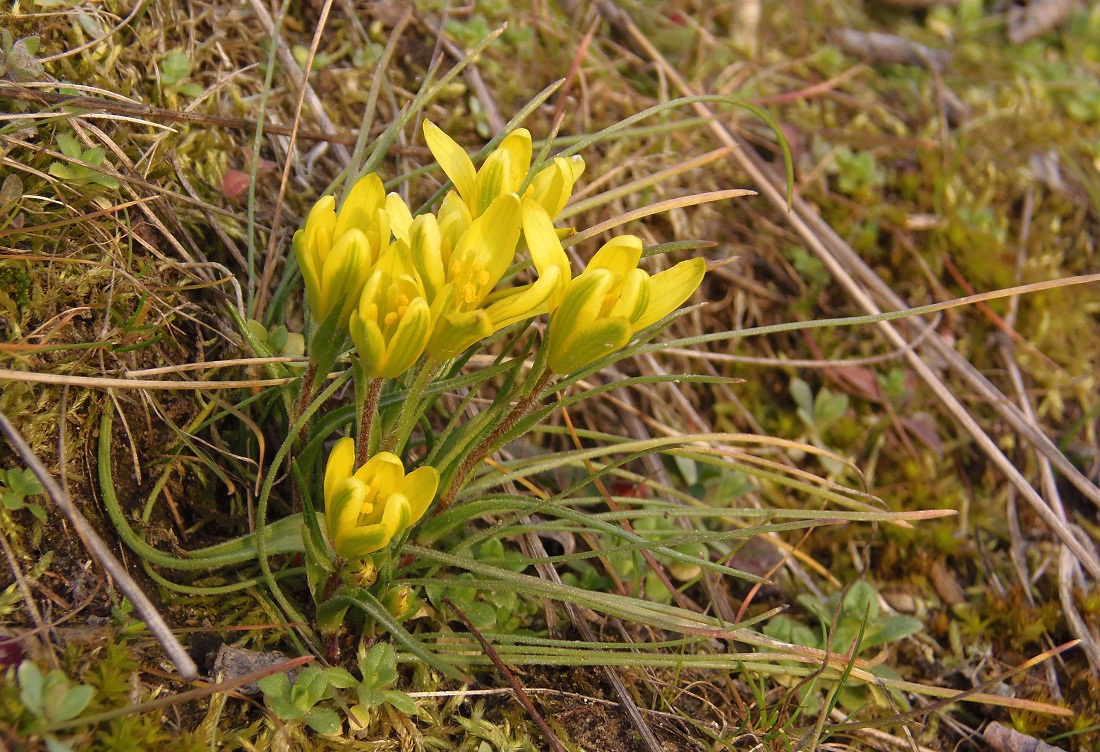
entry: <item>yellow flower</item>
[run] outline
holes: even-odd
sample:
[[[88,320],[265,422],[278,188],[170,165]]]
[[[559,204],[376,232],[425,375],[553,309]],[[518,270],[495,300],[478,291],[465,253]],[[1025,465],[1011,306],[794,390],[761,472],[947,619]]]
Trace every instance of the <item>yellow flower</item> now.
[[[434,498],[439,482],[439,473],[431,466],[424,466],[406,475],[399,457],[387,451],[377,454],[354,472],[355,448],[353,439],[345,438],[337,442],[328,459],[324,481],[325,513],[329,538],[336,553],[346,559],[358,559],[386,547],[394,537],[418,521],[423,515]]]
[[[425,142],[454,186],[461,201],[468,214],[467,224],[487,210],[498,197],[510,193],[517,193],[525,181],[530,170],[532,154],[532,142],[530,132],[522,128],[512,131],[486,159],[479,171],[463,148],[430,121],[424,120]],[[585,165],[579,155],[569,158],[557,157],[536,175],[521,198],[534,200],[543,206],[552,217],[557,215],[569,199],[576,181],[584,171]],[[454,211],[457,207],[449,206],[440,211],[440,224],[444,224],[444,214]]]
[[[513,261],[520,233],[520,201],[515,194],[505,194],[496,198],[486,211],[475,219],[455,237],[444,236],[445,218],[438,219],[427,214],[415,219],[408,228],[407,236],[412,262],[431,307],[433,330],[427,346],[428,355],[438,360],[453,358],[473,344],[506,326],[539,313],[557,283],[557,270],[552,270],[534,284],[493,292]],[[452,211],[451,216],[462,213],[464,207]]]
[[[395,378],[410,368],[425,350],[431,330],[431,313],[421,285],[401,260],[410,254],[407,244],[399,239],[380,258],[365,285],[357,308],[349,320],[349,329],[366,376],[373,378]]]
[[[334,197],[326,196],[319,200],[310,211],[304,227],[294,234],[293,247],[305,283],[307,299],[315,321],[321,323],[335,310],[339,310],[338,329],[344,329],[374,263],[390,240],[390,223],[385,207],[386,198],[380,179],[372,173],[359,180],[337,212]]]
[[[659,321],[680,306],[700,286],[706,267],[705,259],[689,259],[653,276],[636,267],[643,251],[640,238],[628,235],[612,239],[600,249],[580,275],[555,291],[553,310],[547,334],[548,363],[552,371],[562,374],[572,373],[626,345],[633,334]],[[554,236],[555,249],[543,226],[535,219],[524,226],[536,265],[556,264],[557,250],[564,257],[560,244]]]

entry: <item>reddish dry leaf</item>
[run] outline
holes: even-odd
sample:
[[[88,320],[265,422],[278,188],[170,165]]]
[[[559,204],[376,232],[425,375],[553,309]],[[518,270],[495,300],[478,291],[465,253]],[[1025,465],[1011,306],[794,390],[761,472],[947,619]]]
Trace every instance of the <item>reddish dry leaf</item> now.
[[[227,198],[231,200],[235,200],[244,194],[248,189],[250,182],[250,176],[241,170],[231,169],[224,174],[223,179],[222,193]]]

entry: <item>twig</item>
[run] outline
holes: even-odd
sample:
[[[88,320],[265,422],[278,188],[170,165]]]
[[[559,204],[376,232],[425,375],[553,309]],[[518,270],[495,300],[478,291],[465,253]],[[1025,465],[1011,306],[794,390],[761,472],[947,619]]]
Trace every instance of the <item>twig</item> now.
[[[197,666],[178,641],[153,604],[116,558],[85,517],[74,505],[5,414],[0,410],[0,429],[27,467],[31,469],[61,513],[76,530],[87,549],[111,578],[123,595],[131,601],[135,610],[183,677],[189,681],[198,677]]]
[[[458,617],[481,645],[486,654],[505,678],[511,687],[517,699],[538,726],[555,752],[567,752],[564,746],[535,707],[508,667],[502,660],[498,654],[462,611],[448,598],[443,598],[444,602]]]

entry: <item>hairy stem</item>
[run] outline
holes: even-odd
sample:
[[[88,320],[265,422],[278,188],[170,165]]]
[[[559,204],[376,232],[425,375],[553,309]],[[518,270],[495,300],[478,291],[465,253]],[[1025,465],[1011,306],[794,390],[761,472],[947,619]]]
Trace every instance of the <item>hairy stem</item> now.
[[[370,456],[371,433],[375,418],[380,395],[383,384],[384,378],[378,377],[370,380],[362,407],[362,413],[358,441],[356,445],[356,468],[360,467],[366,463]]]
[[[538,379],[533,388],[522,397],[494,430],[485,437],[463,461],[454,475],[446,493],[441,499],[434,514],[446,511],[452,503],[469,475],[497,446],[498,442],[512,430],[537,405],[540,395],[552,377],[552,372],[547,370]]]

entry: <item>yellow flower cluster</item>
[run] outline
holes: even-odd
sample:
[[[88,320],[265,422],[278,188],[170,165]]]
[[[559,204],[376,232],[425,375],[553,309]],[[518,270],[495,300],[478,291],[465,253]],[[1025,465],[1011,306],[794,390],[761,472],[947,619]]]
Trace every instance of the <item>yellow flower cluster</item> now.
[[[548,311],[551,315],[547,346],[552,371],[570,373],[625,345],[634,333],[666,316],[690,296],[703,278],[704,260],[691,259],[652,277],[637,267],[642,248],[640,239],[626,235],[606,243],[582,274],[575,278],[552,222],[567,202],[585,166],[580,157],[555,158],[524,187],[531,166],[532,144],[530,132],[520,128],[509,134],[477,170],[464,150],[430,121],[424,121],[426,143],[455,188],[444,197],[439,212],[415,217],[397,194],[386,195],[378,176],[371,174],[358,181],[338,211],[331,196],[318,201],[293,243],[315,321],[336,316],[338,331],[349,330],[367,376],[393,378],[407,370],[425,352],[434,360],[454,358],[478,341],[511,324]],[[513,262],[521,237],[525,238],[539,276],[533,284],[495,290]]]

